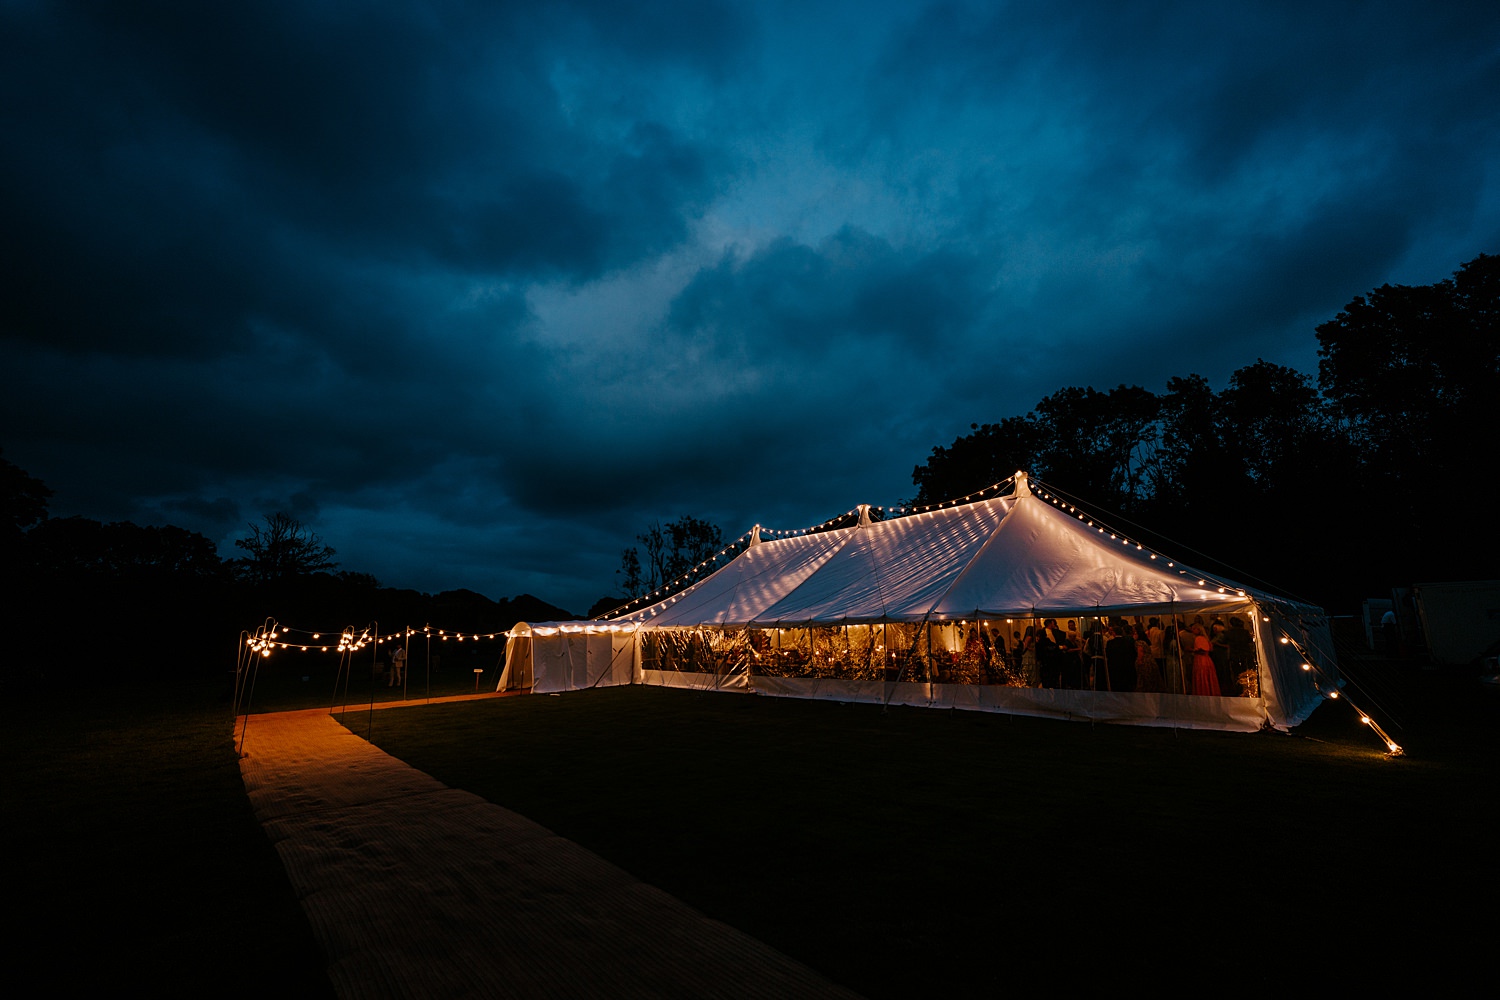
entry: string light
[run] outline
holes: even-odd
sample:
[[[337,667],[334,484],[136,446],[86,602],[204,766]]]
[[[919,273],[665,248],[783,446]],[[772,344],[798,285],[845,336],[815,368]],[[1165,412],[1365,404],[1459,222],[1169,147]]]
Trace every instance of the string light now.
[[[1314,672],[1331,686],[1325,696],[1331,701],[1341,700],[1341,693],[1332,678],[1328,677],[1314,662],[1315,658],[1308,656],[1302,646],[1283,629],[1279,629],[1282,633],[1279,639],[1280,644],[1290,645],[1303,658],[1301,666],[1303,671]],[[1369,726],[1386,745],[1388,757],[1404,756],[1404,749],[1390,737],[1378,724],[1371,715],[1354,705],[1351,699],[1343,696],[1342,700],[1349,704],[1351,709],[1358,713],[1362,724]],[[1270,616],[1263,616],[1263,620],[1269,622]]]
[[[276,649],[304,652],[331,652],[342,653],[361,650],[372,644],[386,643],[402,638],[431,632],[430,627],[419,630],[410,627],[401,632],[375,638],[368,627],[356,634],[351,628],[342,632],[336,646],[273,641],[271,633],[258,634],[249,638],[246,643],[248,649],[267,657]],[[477,633],[466,636],[461,633],[454,633],[462,642],[466,637],[469,641],[492,640],[507,637],[507,632]],[[283,627],[275,634],[278,640],[286,639],[292,631],[303,632],[314,638],[321,638],[322,633]]]

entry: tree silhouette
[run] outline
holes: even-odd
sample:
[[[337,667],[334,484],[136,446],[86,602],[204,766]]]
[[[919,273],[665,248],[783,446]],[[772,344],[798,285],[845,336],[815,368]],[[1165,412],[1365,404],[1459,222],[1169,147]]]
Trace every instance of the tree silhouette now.
[[[1043,432],[1043,445],[1037,457],[1036,474],[1059,487],[1120,510],[1138,510],[1143,499],[1147,473],[1154,455],[1160,405],[1156,395],[1141,387],[1121,385],[1105,393],[1091,388],[1064,388],[1038,402],[1033,413]]]
[[[1381,551],[1396,580],[1420,575],[1471,578],[1500,557],[1500,545],[1482,530],[1461,538],[1451,514],[1431,501],[1430,489],[1437,485],[1464,503],[1465,515],[1479,525],[1494,520],[1496,510],[1486,445],[1500,388],[1500,257],[1482,255],[1462,266],[1452,278],[1429,286],[1383,286],[1350,302],[1335,319],[1316,328],[1320,346],[1319,383],[1357,454],[1356,477],[1345,489],[1381,499],[1359,510],[1358,530],[1368,535],[1401,526]]]
[[[3,507],[0,526],[1,542],[8,546],[13,545],[25,530],[47,518],[48,499],[53,493],[44,483],[0,456],[0,503]]]
[[[971,424],[972,433],[958,438],[949,447],[935,446],[926,463],[915,467],[912,478],[919,491],[913,502],[919,504],[934,503],[970,494],[989,485],[1006,479],[1017,471],[1035,469],[1043,441],[1042,431],[1035,420],[1027,417],[1006,417],[996,424]]]
[[[714,556],[722,545],[722,531],[718,526],[690,515],[683,515],[664,527],[658,522],[636,538],[644,549],[644,560],[640,548],[630,547],[623,550],[621,567],[617,572],[628,594],[636,595],[652,591],[677,579],[705,560]]]
[[[339,564],[332,558],[336,550],[323,544],[321,539],[298,520],[282,511],[264,516],[265,526],[249,525],[250,537],[235,540],[235,545],[248,553],[245,557],[236,561],[236,567],[243,578],[254,583],[274,583],[319,572],[331,571]]]
[[[1200,374],[1169,378],[1161,395],[1124,384],[1106,393],[1089,388],[1063,388],[1038,402],[1030,413],[974,428],[912,471],[920,504],[959,498],[1022,469],[1101,508],[1101,514],[1122,513],[1167,543],[1215,553],[1233,549],[1247,570],[1306,593],[1349,587],[1368,591],[1422,578],[1471,578],[1500,559],[1500,542],[1484,531],[1461,533],[1452,514],[1431,500],[1436,486],[1455,498],[1478,524],[1498,518],[1484,444],[1500,394],[1500,257],[1480,255],[1443,282],[1423,287],[1383,286],[1353,300],[1335,319],[1317,327],[1320,360],[1317,386],[1302,372],[1261,360],[1233,372],[1226,388],[1216,392]]]
[[[1356,297],[1335,319],[1316,328],[1320,345],[1319,384],[1365,455],[1380,453],[1383,460],[1370,466],[1372,486],[1394,488],[1413,483],[1419,477],[1461,476],[1474,457],[1473,439],[1491,424],[1500,370],[1500,257],[1482,255],[1461,267],[1454,277],[1430,286],[1382,286],[1366,296]]]
[[[621,583],[625,594],[632,595],[640,594],[652,588],[646,588],[638,550],[635,546],[622,550],[621,568],[615,572],[621,577]]]
[[[1005,418],[997,424],[971,425],[973,433],[955,440],[950,447],[935,447],[926,464],[913,469],[913,482],[919,488],[915,503],[934,503],[963,496],[1024,470],[1075,493],[1092,496],[1121,509],[1136,508],[1145,492],[1157,437],[1159,399],[1142,387],[1121,385],[1107,392],[1075,387],[1062,389],[1038,402],[1027,416]]]

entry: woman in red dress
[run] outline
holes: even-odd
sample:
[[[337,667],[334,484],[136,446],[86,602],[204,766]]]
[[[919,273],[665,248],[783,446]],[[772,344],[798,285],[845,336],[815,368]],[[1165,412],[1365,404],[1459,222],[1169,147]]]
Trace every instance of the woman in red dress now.
[[[1191,629],[1193,637],[1192,694],[1197,695],[1219,696],[1221,694],[1214,663],[1211,653],[1212,645],[1202,625],[1194,624]]]

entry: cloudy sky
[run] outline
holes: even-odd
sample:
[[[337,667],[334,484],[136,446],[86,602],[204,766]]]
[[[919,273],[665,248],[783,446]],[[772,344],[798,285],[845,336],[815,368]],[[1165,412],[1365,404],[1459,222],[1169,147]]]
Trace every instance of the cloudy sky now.
[[[53,514],[189,526],[231,547],[248,522],[277,509],[297,514],[337,549],[342,565],[398,586],[536,595],[579,612],[613,587],[620,549],[655,518],[707,517],[733,536],[757,522],[788,529],[912,494],[911,467],[976,423],[1020,413],[1064,385],[1164,387],[1167,377],[1201,372],[1217,385],[1257,357],[1316,371],[1315,326],[1373,286],[1438,281],[1481,252],[1500,253],[1500,7],[1487,3],[1085,3],[384,3],[0,3],[0,237],[5,289],[0,305],[0,449],[55,490]]]

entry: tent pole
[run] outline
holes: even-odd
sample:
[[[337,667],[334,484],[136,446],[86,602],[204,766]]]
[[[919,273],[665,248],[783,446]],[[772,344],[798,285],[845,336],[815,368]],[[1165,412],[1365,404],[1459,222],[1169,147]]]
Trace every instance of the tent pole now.
[[[339,683],[343,675],[345,653],[340,650],[338,667],[336,669],[335,683],[332,692],[330,704],[330,715],[334,714],[334,708],[337,702]]]
[[[375,696],[375,685],[374,680],[379,664],[379,633],[377,620],[374,624],[372,647],[372,675],[367,723],[367,743],[371,739],[373,728],[373,703]]]
[[[232,718],[237,720],[239,712],[239,706],[242,693],[242,686],[246,671],[246,660],[245,653],[248,634],[247,630],[242,630],[237,645],[235,678],[232,708]]]

